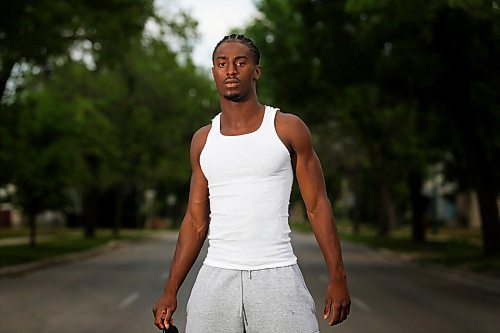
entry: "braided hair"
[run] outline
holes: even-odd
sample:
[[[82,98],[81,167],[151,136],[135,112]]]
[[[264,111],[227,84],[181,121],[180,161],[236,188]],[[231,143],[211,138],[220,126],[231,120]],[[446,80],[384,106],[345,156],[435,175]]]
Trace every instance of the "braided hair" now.
[[[249,47],[250,51],[253,56],[255,63],[255,64],[259,64],[260,58],[260,52],[258,48],[252,40],[243,35],[239,34],[230,34],[232,35],[227,35],[220,41],[218,43],[215,47],[212,54],[212,60],[214,59],[216,50],[218,49],[221,44],[231,42],[238,42],[243,44]]]

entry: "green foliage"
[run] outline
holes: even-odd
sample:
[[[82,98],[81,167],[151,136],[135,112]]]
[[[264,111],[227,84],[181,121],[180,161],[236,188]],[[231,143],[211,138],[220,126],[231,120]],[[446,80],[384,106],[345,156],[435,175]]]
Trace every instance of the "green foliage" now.
[[[262,96],[283,109],[300,115],[318,133],[315,143],[321,159],[328,162],[325,168],[327,177],[348,178],[358,196],[358,212],[367,206],[382,207],[378,214],[384,230],[387,220],[401,220],[410,207],[414,216],[425,208],[419,196],[427,166],[440,162],[447,164],[449,179],[467,188],[476,189],[480,195],[483,223],[494,226],[483,235],[500,235],[498,213],[493,206],[500,186],[498,172],[490,167],[498,164],[499,149],[498,74],[499,42],[499,7],[496,1],[468,0],[436,0],[428,2],[385,0],[310,1],[304,0],[263,0],[258,5],[262,15],[245,30],[262,46],[263,74],[259,86]],[[362,180],[367,178],[377,182],[367,182]],[[326,179],[331,185],[336,181]]]
[[[131,215],[138,216],[140,196],[145,189],[156,189],[161,204],[166,205],[165,197],[173,192],[181,202],[185,199],[190,175],[189,148],[191,137],[195,130],[209,121],[217,106],[213,87],[207,75],[196,68],[190,60],[190,48],[196,35],[196,22],[184,14],[168,19],[155,18],[160,33],[141,34],[145,21],[154,14],[147,9],[152,1],[136,1],[123,8],[115,8],[129,2],[117,1],[96,3],[90,12],[83,10],[74,17],[77,35],[67,32],[55,42],[61,49],[38,59],[22,58],[29,64],[41,64],[45,61],[50,66],[41,71],[29,66],[31,74],[25,75],[11,102],[2,104],[2,121],[0,125],[0,157],[1,185],[12,183],[17,186],[16,203],[31,215],[48,208],[84,213],[91,236],[97,223],[121,223],[127,207],[132,199]],[[67,57],[61,55],[77,45],[87,45],[89,39],[92,48],[83,50],[88,56],[85,61],[79,61],[80,57]],[[51,21],[62,11],[70,8],[53,6],[47,9],[46,25],[60,28],[58,23]],[[30,50],[13,43],[12,48],[30,54]],[[165,40],[170,41],[181,49],[176,52]],[[11,36],[2,35],[6,44]]]
[[[78,0],[67,2],[44,0],[20,0],[18,1],[1,1],[0,8],[0,96],[2,103],[7,103],[4,95],[7,82],[12,75],[16,65],[25,64],[39,66],[44,69],[49,69],[66,60],[73,50],[80,49],[85,45],[85,52],[109,64],[113,64],[114,60],[119,57],[122,51],[130,47],[130,42],[142,34],[145,23],[149,18],[154,17],[154,11],[153,0],[118,0],[96,1]],[[22,69],[18,67],[15,74],[22,76]]]
[[[345,4],[345,8],[346,12],[354,12],[352,13],[368,11],[378,9],[385,8],[383,7],[387,6],[388,1],[386,0],[347,0]]]
[[[75,156],[71,154],[60,154],[60,150],[71,152],[71,141],[65,139],[74,135],[74,125],[72,117],[67,117],[63,109],[50,104],[50,97],[41,95],[48,103],[42,106],[33,104],[31,100],[27,100],[4,111],[15,114],[16,122],[23,125],[13,129],[9,136],[10,146],[5,147],[4,168],[11,170],[7,174],[11,176],[18,189],[23,189],[18,193],[18,197],[23,204],[24,210],[29,213],[35,213],[41,208],[52,208],[56,206],[60,206],[63,202],[61,190],[71,181],[66,177],[71,173],[69,169]]]
[[[23,178],[25,182],[44,180],[60,190],[51,191],[54,195],[65,196],[61,190],[70,187],[83,191],[90,186],[104,190],[124,183],[143,188],[166,182],[169,190],[175,192],[189,181],[189,144],[191,136],[195,129],[208,121],[215,102],[207,96],[212,95],[212,89],[206,77],[189,64],[182,68],[176,61],[175,55],[161,42],[153,40],[142,48],[134,48],[127,58],[127,68],[125,73],[105,68],[90,72],[84,65],[70,62],[54,71],[49,79],[35,78],[33,84],[37,89],[26,89],[17,105],[19,130],[17,143],[27,146],[17,149],[18,162],[13,180],[19,187]],[[39,198],[35,199],[43,208],[49,208]],[[40,189],[41,196],[45,196],[48,189]],[[38,183],[29,186],[39,187]]]

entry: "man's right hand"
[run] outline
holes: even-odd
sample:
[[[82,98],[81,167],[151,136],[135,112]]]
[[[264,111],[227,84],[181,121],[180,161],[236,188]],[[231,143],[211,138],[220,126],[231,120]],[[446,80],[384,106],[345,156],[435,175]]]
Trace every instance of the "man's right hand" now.
[[[177,299],[175,295],[169,295],[168,293],[164,292],[160,297],[156,303],[153,308],[153,314],[155,319],[154,324],[160,329],[164,329],[164,328],[168,329],[171,323],[173,323],[173,319],[172,317],[177,307]]]

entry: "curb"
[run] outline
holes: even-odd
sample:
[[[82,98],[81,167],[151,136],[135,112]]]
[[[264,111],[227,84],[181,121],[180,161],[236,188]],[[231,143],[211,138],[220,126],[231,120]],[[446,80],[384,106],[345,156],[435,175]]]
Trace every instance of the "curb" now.
[[[423,262],[419,262],[417,261],[409,255],[392,251],[384,248],[378,248],[368,247],[387,257],[401,261],[413,266],[415,269],[423,269],[427,274],[459,283],[477,288],[490,293],[500,295],[500,278],[495,277],[460,269],[448,267],[433,263]]]
[[[0,277],[5,277],[25,274],[38,269],[62,264],[85,259],[93,257],[103,253],[109,252],[122,246],[121,242],[113,240],[105,244],[91,249],[63,255],[51,257],[44,259],[26,263],[8,266],[0,268]]]
[[[429,273],[433,275],[447,278],[449,280],[474,287],[482,290],[486,292],[495,294],[500,296],[500,279],[493,277],[472,272],[449,268],[444,267],[437,265],[433,265],[428,267]]]

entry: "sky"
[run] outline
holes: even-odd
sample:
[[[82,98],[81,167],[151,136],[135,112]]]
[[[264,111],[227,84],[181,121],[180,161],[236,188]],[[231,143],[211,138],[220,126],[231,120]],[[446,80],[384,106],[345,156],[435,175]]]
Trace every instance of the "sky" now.
[[[212,68],[211,57],[213,49],[218,42],[234,28],[242,27],[253,19],[258,13],[253,0],[155,0],[160,14],[167,8],[171,8],[175,9],[180,8],[187,10],[193,18],[198,21],[198,31],[200,38],[195,46],[193,54],[193,60],[195,64],[205,68]]]

